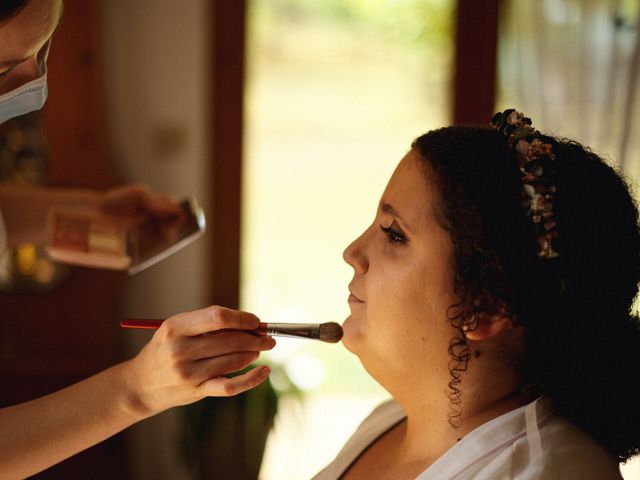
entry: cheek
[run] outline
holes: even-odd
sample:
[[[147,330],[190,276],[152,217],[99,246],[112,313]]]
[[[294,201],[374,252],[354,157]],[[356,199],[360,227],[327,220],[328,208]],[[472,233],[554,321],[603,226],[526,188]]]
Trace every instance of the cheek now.
[[[420,272],[420,274],[413,275],[399,288],[393,289],[390,293],[385,319],[389,347],[398,352],[415,352],[421,355],[426,351],[431,350],[441,331],[440,326],[446,325],[446,313],[447,303],[435,286],[427,272]]]
[[[403,316],[401,308],[404,303],[401,299],[407,296],[401,292],[406,285],[406,274],[378,261],[376,264],[371,264],[366,274],[366,285],[365,292],[367,301],[363,304],[351,304],[351,314],[343,324],[344,336],[342,341],[346,348],[355,353],[359,353],[363,348],[379,350],[374,345],[384,344],[384,338],[391,328],[395,328],[397,320]]]
[[[456,302],[453,293],[453,273],[446,261],[447,255],[440,256],[431,256],[427,258],[418,258],[389,266],[367,280],[367,288],[368,300],[361,318],[354,318],[346,324],[347,348],[350,348],[350,337],[363,343],[366,337],[367,348],[373,348],[378,353],[385,356],[397,355],[408,358],[407,352],[413,352],[422,358],[426,355],[433,356],[447,352],[449,342],[456,333],[447,319],[447,308]]]
[[[433,343],[434,337],[439,337],[441,329],[437,326],[447,327],[446,309],[452,303],[444,277],[432,268],[418,268],[417,265],[433,265],[418,261],[382,267],[377,271],[373,265],[368,273],[366,292],[367,296],[366,304],[352,307],[352,314],[344,324],[344,345],[353,352],[362,348],[365,342],[367,349],[372,349],[381,354],[393,354]]]
[[[374,285],[375,291],[372,296],[371,307],[376,309],[382,316],[381,321],[392,324],[398,329],[420,327],[445,317],[447,308],[451,303],[452,298],[450,286],[448,280],[448,273],[437,259],[433,260],[429,258],[418,258],[411,261],[403,262],[402,268],[389,268],[380,276],[383,280]]]

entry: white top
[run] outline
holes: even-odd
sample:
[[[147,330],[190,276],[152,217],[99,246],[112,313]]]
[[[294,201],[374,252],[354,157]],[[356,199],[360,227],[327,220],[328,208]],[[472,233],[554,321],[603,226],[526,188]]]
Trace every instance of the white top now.
[[[418,476],[416,480],[504,480],[508,479],[527,480],[541,479],[550,480],[578,479],[583,480],[622,479],[617,459],[586,434],[565,419],[553,414],[550,400],[539,398],[529,404],[502,415],[478,427],[466,435],[434,463]],[[313,480],[335,480],[341,477],[355,460],[380,436],[407,417],[398,403],[390,401],[379,406],[362,423],[337,456],[335,460],[315,476]]]

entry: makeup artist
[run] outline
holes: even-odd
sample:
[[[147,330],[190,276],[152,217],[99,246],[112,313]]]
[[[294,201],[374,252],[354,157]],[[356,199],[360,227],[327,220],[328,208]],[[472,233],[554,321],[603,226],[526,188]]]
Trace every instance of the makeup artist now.
[[[169,408],[190,403],[208,396],[231,396],[252,388],[267,379],[269,368],[263,365],[233,379],[222,376],[241,369],[255,361],[261,351],[273,348],[275,341],[267,336],[258,336],[240,331],[258,328],[259,320],[254,315],[213,306],[197,311],[176,314],[168,319],[136,357],[55,393],[22,404],[0,409],[0,477],[5,478],[25,478],[45,469],[101,441],[135,423]],[[46,60],[52,37],[61,20],[63,8],[62,0],[0,0],[0,122],[42,108],[47,95],[46,76]],[[75,190],[31,189],[0,185],[0,252],[8,245],[25,241],[38,241],[43,239],[46,211],[50,203],[87,204],[125,216],[144,215],[159,218],[170,217],[178,212],[177,205],[169,199],[136,185],[122,187],[105,193]],[[215,335],[200,335],[221,329],[234,329]]]

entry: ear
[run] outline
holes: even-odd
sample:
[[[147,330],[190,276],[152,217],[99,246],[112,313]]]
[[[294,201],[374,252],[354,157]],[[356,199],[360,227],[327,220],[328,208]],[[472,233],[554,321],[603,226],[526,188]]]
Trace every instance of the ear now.
[[[485,314],[478,314],[477,328],[465,332],[465,335],[468,340],[477,341],[486,340],[496,336],[504,331],[511,326],[511,322],[510,318],[497,315],[492,316]]]

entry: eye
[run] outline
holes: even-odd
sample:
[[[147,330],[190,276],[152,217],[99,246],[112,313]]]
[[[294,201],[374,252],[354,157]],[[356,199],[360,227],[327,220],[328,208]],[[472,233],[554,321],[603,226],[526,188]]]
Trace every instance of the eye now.
[[[388,241],[392,243],[397,243],[402,244],[407,242],[407,239],[403,232],[399,229],[393,228],[393,223],[390,227],[386,227],[381,224],[380,227],[387,237]]]
[[[5,77],[14,70],[17,65],[15,65],[1,72],[0,73],[0,79],[4,78]]]

